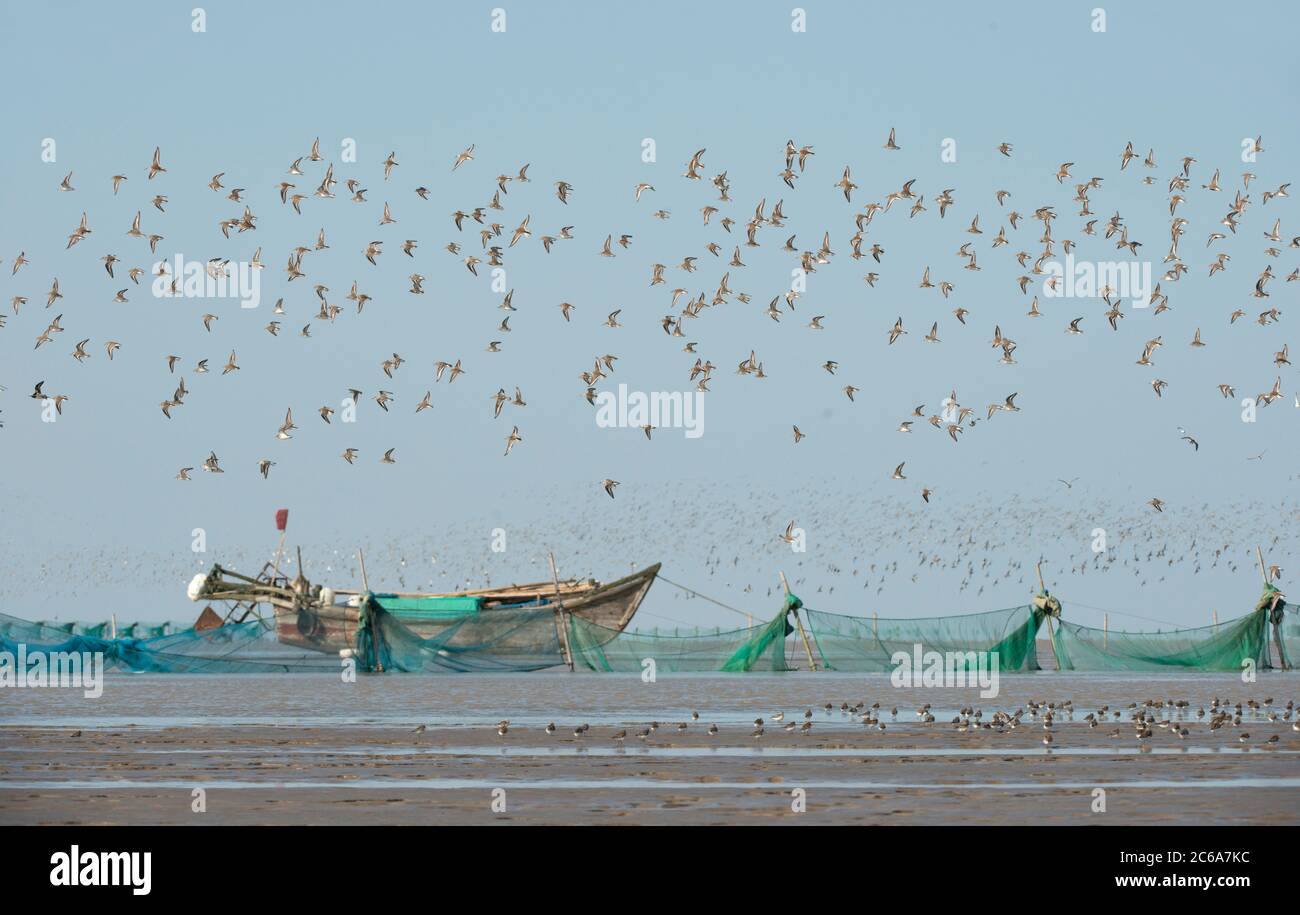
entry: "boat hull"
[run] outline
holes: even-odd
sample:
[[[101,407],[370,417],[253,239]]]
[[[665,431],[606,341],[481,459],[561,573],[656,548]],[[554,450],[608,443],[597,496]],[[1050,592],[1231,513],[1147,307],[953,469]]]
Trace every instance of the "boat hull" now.
[[[405,632],[421,640],[435,642],[439,650],[455,654],[473,652],[500,656],[503,660],[527,656],[533,669],[565,663],[564,632],[570,614],[619,633],[630,623],[658,573],[660,565],[656,564],[611,583],[564,583],[558,594],[544,595],[538,586],[528,585],[473,593],[481,609],[451,618],[444,614],[421,616],[418,610],[405,609],[393,614]],[[334,603],[324,607],[300,607],[273,600],[277,640],[284,644],[332,654],[354,650],[369,614],[387,613],[372,595],[355,594],[345,603]]]

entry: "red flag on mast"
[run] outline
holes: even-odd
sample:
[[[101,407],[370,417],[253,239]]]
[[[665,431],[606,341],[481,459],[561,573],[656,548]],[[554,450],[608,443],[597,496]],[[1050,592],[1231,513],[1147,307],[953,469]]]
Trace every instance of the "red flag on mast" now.
[[[276,526],[278,531],[285,531],[287,527],[287,522],[289,513],[288,509],[279,509],[276,513]]]

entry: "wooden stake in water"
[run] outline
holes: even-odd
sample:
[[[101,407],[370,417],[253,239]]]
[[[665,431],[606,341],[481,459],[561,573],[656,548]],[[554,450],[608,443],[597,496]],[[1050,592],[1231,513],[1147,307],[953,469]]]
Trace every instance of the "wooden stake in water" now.
[[[1041,570],[1041,560],[1036,563],[1035,567],[1041,595],[1046,593],[1045,585]],[[1055,633],[1052,616],[1048,615],[1046,620],[1049,633],[1049,638],[1054,641],[1055,637]],[[1109,639],[1104,631],[1104,644]],[[1042,610],[1046,608],[1045,597]],[[1035,645],[1035,652],[1037,650]]]
[[[571,672],[575,670],[573,659],[568,636],[568,617],[564,610],[558,578],[558,574],[553,552],[548,551],[548,559],[556,595],[556,624],[559,631],[566,664]]]
[[[1105,650],[1108,646],[1108,613],[1103,613],[1103,649]]]
[[[1217,634],[1218,621],[1217,618],[1217,610],[1212,610],[1212,622],[1215,633]]]
[[[810,641],[802,623],[798,610],[796,608],[793,612],[810,667],[812,671],[817,671],[818,667],[812,653]],[[786,595],[789,596],[791,592],[784,572],[782,570],[779,574]]]
[[[1280,621],[1273,623],[1274,641],[1277,645],[1279,657],[1284,660],[1281,668],[1288,671],[1291,667],[1285,663],[1286,656],[1282,640]],[[1261,549],[1257,544],[1257,555],[1262,576],[1266,589],[1270,582]],[[1273,604],[1270,608],[1270,612],[1280,596],[1275,594]]]
[[[374,626],[373,615],[367,613],[367,623],[370,629],[372,652],[372,659],[375,671],[381,672],[384,670],[379,651],[379,635]],[[365,568],[363,551],[358,548],[358,557],[364,590],[368,595],[370,591],[368,581],[368,576]],[[300,547],[298,551],[299,575],[301,575],[301,554]]]

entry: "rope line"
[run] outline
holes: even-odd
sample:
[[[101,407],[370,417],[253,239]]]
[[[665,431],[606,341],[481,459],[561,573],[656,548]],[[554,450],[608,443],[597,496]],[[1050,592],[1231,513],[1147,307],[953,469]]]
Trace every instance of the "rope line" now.
[[[643,610],[641,610],[638,615],[647,616],[671,622],[679,626],[699,628],[698,627],[684,621]]]
[[[1118,610],[1113,608],[1095,606],[1056,595],[1063,605],[1072,606],[1077,606],[1105,613],[1110,613],[1177,628],[1198,628],[1170,621]]]
[[[1194,626],[1190,627],[1185,623],[1179,623],[1116,609],[1112,607],[1099,607],[1057,595],[1063,603],[1105,613],[1110,613],[1174,628],[1198,628]],[[709,602],[735,613],[751,618],[752,614],[729,605],[702,593],[690,587],[668,579],[660,573],[657,577],[665,583],[680,589],[692,596],[701,598]],[[805,609],[814,609],[806,606]]]
[[[701,598],[716,605],[748,618],[752,617],[751,613],[733,607],[699,592],[694,589],[668,579],[660,573],[657,577],[665,583],[678,588],[686,592],[692,596]]]

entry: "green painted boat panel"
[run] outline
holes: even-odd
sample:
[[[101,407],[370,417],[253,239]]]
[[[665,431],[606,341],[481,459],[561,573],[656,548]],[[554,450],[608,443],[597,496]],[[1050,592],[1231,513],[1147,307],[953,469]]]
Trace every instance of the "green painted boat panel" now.
[[[448,597],[400,597],[390,594],[374,594],[374,599],[386,611],[399,618],[418,619],[457,619],[478,614],[482,607],[483,601],[481,597],[468,596]]]

